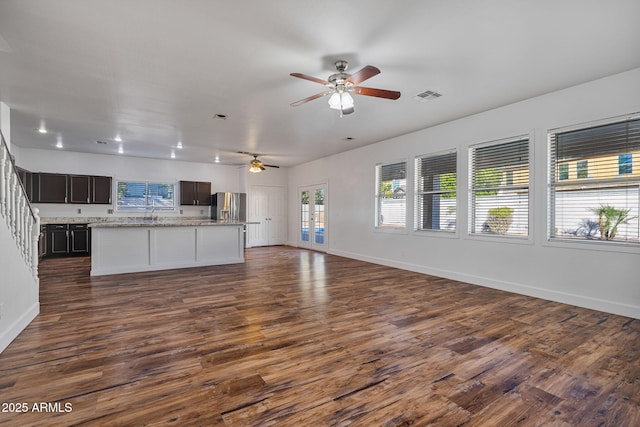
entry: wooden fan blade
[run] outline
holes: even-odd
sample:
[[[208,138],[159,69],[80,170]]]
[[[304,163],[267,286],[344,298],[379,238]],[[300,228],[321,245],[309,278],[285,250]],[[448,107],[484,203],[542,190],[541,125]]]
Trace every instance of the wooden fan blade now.
[[[398,99],[401,95],[401,93],[397,91],[394,91],[379,89],[363,87],[353,87],[353,93],[361,95],[390,99],[394,100]]]
[[[263,164],[263,166],[267,167],[276,168],[280,168],[280,167],[275,165]]]
[[[368,64],[367,66],[350,76],[346,81],[352,83],[353,85],[357,85],[362,82],[382,72],[377,68]]]
[[[291,76],[307,80],[324,85],[330,85],[329,81],[322,80],[312,76],[307,75],[300,73],[290,73],[290,77]]]
[[[295,107],[310,101],[320,98],[329,94],[333,92],[329,91],[326,91],[311,96],[301,100],[295,102],[290,104],[293,107]]]

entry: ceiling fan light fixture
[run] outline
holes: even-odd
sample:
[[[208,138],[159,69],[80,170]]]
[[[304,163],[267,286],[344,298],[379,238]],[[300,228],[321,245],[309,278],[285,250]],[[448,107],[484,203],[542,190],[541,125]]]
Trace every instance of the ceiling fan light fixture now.
[[[255,158],[253,159],[255,160],[251,161],[251,165],[249,169],[250,172],[255,173],[259,173],[263,170],[265,169],[262,163],[263,162],[261,162]]]
[[[355,107],[354,106],[354,101],[352,96],[347,92],[343,92],[341,98],[342,104],[342,108],[343,110],[347,109]]]
[[[336,92],[331,95],[331,96],[328,101],[328,102],[330,109],[334,109],[339,110],[341,109],[341,97],[340,93]]]
[[[350,112],[353,112],[354,102],[353,97],[347,92],[336,92],[331,95],[328,102],[330,109],[339,110],[347,115],[350,110]]]

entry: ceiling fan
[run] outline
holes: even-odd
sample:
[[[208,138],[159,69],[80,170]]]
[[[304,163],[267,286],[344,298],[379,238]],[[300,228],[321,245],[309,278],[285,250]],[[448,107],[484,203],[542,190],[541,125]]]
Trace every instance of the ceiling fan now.
[[[279,168],[279,166],[267,164],[264,163],[258,159],[259,154],[241,151],[237,151],[238,154],[245,154],[253,157],[253,160],[250,161],[250,166],[249,171],[253,173],[258,173],[262,171],[267,167],[275,168]]]
[[[299,73],[290,73],[291,76],[307,80],[324,85],[329,89],[327,90],[290,104],[293,108],[310,101],[327,95],[331,95],[328,102],[331,109],[340,110],[341,116],[354,113],[354,103],[350,93],[361,95],[390,99],[395,100],[401,96],[401,92],[359,86],[360,83],[380,73],[379,69],[369,64],[354,74],[349,74],[345,72],[348,66],[348,62],[344,60],[339,60],[335,62],[337,73],[331,75],[326,81],[314,77]]]

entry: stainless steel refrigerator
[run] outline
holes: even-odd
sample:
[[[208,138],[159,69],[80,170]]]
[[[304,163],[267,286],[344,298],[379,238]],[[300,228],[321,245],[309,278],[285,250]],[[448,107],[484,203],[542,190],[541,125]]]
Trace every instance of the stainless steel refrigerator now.
[[[246,193],[217,192],[211,196],[211,217],[212,219],[224,222],[246,222]]]

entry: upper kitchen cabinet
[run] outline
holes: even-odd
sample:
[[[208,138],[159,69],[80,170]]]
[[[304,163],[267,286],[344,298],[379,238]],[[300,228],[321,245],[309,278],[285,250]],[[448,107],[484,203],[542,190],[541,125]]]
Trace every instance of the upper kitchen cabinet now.
[[[90,202],[90,185],[91,177],[84,175],[69,175],[68,179],[69,185],[68,199],[69,203],[77,203],[86,204]]]
[[[17,167],[16,166],[16,170],[21,183],[29,200],[32,200],[33,194],[32,174],[30,171]]]
[[[96,204],[112,204],[112,178],[104,176],[91,176],[91,203]]]
[[[211,182],[180,181],[180,205],[191,205],[206,206],[211,205]]]
[[[32,178],[33,186],[33,192],[32,202],[37,203],[63,203],[86,204],[111,204],[112,178],[104,176],[74,175],[40,173],[34,173]]]
[[[67,203],[68,199],[68,175],[63,174],[41,173],[34,173],[32,181],[33,183],[33,197],[32,201],[36,203]]]

